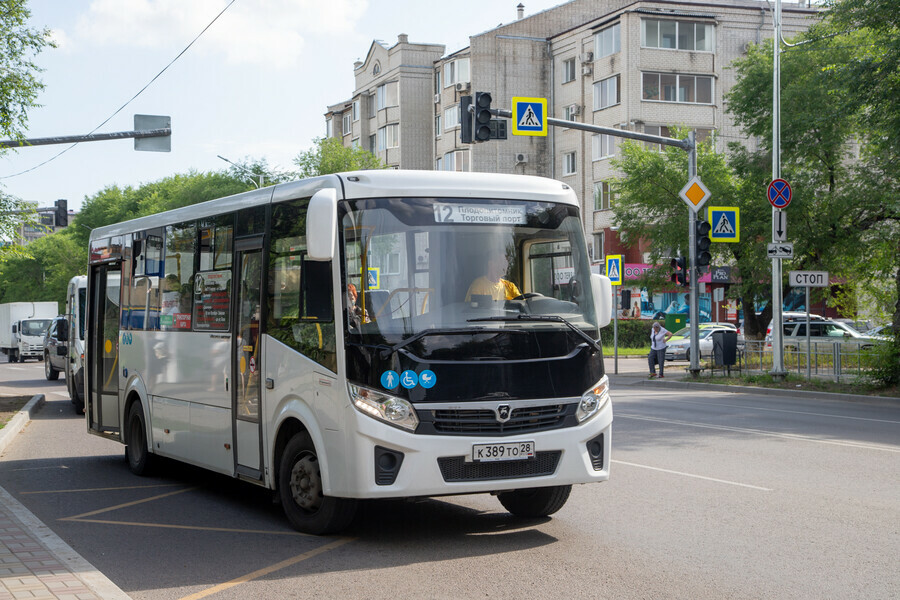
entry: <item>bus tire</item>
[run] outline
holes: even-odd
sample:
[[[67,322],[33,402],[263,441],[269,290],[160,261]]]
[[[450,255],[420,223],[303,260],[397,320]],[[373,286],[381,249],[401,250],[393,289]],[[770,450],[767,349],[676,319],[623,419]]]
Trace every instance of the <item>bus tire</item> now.
[[[146,426],[141,401],[136,401],[130,406],[126,420],[126,429],[127,433],[125,455],[131,472],[139,476],[145,476],[150,474],[152,463],[152,457],[149,452],[147,442]]]
[[[566,502],[572,489],[571,485],[513,490],[499,493],[498,498],[502,505],[512,514],[521,517],[546,517],[560,510]]]
[[[49,355],[45,355],[44,360],[45,372],[45,376],[47,380],[58,380],[60,372],[54,368],[50,362]]]
[[[321,535],[338,532],[349,525],[356,513],[357,501],[353,499],[329,497],[324,495],[316,450],[309,434],[303,431],[294,435],[287,444],[282,454],[278,474],[279,495],[284,512],[293,528],[301,532],[316,535]]]

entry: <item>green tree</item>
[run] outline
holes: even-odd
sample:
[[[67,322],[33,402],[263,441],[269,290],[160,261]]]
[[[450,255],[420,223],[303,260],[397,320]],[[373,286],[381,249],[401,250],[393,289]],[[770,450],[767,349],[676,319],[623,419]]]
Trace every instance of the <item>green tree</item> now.
[[[314,147],[299,154],[293,161],[299,168],[298,177],[303,178],[341,172],[358,170],[381,169],[387,167],[374,154],[359,147],[345,147],[338,138],[317,138],[314,142]]]
[[[76,275],[85,274],[87,262],[87,248],[77,243],[71,235],[61,232],[40,238],[29,244],[21,253],[4,255],[0,260],[0,303],[23,301],[57,301],[61,310],[64,305],[67,285],[70,278]]]

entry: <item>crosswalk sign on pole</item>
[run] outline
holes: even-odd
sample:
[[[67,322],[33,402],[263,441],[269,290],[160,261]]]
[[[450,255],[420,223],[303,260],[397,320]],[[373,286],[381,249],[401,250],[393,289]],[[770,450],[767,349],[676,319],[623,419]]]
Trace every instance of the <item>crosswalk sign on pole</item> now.
[[[514,97],[512,101],[512,130],[514,135],[547,136],[548,127],[547,118],[547,100],[543,98],[536,98]]]
[[[609,278],[612,285],[622,285],[622,273],[623,269],[622,260],[622,255],[606,255],[606,276]]]
[[[708,207],[708,221],[710,225],[709,239],[713,242],[740,242],[740,228],[739,207]]]

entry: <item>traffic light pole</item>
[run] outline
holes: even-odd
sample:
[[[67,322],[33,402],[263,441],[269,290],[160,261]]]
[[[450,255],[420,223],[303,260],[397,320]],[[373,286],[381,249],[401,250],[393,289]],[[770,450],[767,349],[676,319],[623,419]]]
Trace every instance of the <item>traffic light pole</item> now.
[[[689,247],[690,301],[689,310],[690,330],[690,372],[694,378],[698,377],[700,371],[699,362],[699,289],[697,259],[697,219],[696,210],[689,208]],[[688,153],[688,181],[693,180],[697,173],[697,161],[695,139],[695,134],[692,130],[687,137],[691,147]]]

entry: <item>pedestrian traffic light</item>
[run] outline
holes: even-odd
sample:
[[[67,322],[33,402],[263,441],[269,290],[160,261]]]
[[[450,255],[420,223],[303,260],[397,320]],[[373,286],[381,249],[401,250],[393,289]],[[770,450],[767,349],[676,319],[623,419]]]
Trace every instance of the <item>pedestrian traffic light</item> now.
[[[55,202],[56,210],[54,216],[54,225],[57,227],[68,227],[68,222],[67,199],[60,199]]]
[[[460,142],[466,144],[471,144],[473,141],[473,114],[469,110],[472,104],[472,96],[460,96],[459,108],[460,114]]]
[[[476,92],[474,102],[474,113],[473,138],[475,142],[482,142],[490,139],[490,122],[492,117],[491,110],[491,106],[492,98],[490,93],[484,92]]]
[[[671,281],[682,287],[686,287],[690,285],[690,279],[688,276],[686,260],[684,257],[671,258],[671,266],[674,270],[671,276]]]
[[[709,223],[705,221],[696,221],[695,251],[695,267],[709,266],[711,258],[711,254],[709,251],[711,241],[709,235],[711,227]]]

